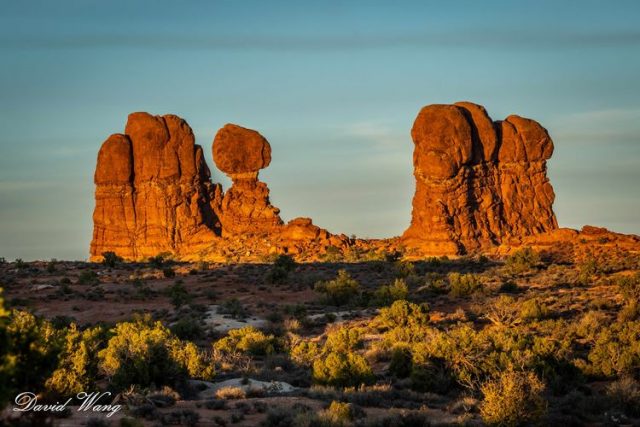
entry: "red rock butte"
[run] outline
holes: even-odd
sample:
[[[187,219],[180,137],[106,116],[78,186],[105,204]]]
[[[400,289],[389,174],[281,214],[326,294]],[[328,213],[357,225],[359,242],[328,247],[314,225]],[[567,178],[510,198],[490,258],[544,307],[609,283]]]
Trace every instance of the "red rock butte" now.
[[[421,109],[410,132],[414,143],[413,163],[416,186],[410,225],[401,237],[377,240],[363,240],[333,234],[315,225],[307,218],[297,218],[284,225],[279,209],[270,203],[268,186],[258,179],[259,171],[269,166],[271,159],[271,145],[259,132],[229,123],[216,133],[212,146],[213,157],[217,167],[231,178],[232,186],[225,192],[220,184],[213,183],[200,146],[195,144],[193,132],[184,120],[174,115],[156,116],[141,112],[130,114],[123,134],[112,134],[102,145],[97,158],[93,241],[90,247],[91,260],[100,260],[104,252],[113,252],[126,259],[138,260],[168,252],[178,259],[254,261],[271,254],[286,253],[304,260],[319,259],[329,251],[370,250],[389,251],[401,249],[413,257],[475,253],[504,253],[505,248],[572,237],[569,231],[559,230],[552,206],[555,196],[547,175],[546,162],[553,154],[553,143],[546,129],[533,120],[512,115],[501,121],[493,121],[482,106],[467,101],[450,105],[430,105]]]

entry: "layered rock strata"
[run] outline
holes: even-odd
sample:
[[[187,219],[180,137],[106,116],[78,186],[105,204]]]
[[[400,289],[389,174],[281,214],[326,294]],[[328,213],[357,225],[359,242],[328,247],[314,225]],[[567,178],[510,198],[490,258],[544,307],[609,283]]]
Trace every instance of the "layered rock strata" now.
[[[546,130],[535,121],[513,115],[502,121],[493,122],[482,106],[466,102],[451,105],[428,105],[420,111],[414,123],[411,134],[415,145],[413,159],[416,182],[411,224],[401,238],[405,246],[424,255],[461,254],[491,247],[515,238],[543,233],[558,228],[552,208],[554,193],[546,174],[546,163],[553,151],[553,143]]]
[[[94,228],[90,250],[92,258],[100,257],[104,252],[113,252],[125,258],[136,259],[154,256],[163,252],[180,253],[192,253],[207,247],[220,231],[218,220],[211,206],[221,200],[221,186],[211,184],[209,171],[204,158],[202,148],[196,144],[192,130],[185,121],[175,115],[155,116],[145,113],[134,113],[129,115],[124,134],[113,134],[103,143],[99,152],[94,179],[96,204],[93,216]]]

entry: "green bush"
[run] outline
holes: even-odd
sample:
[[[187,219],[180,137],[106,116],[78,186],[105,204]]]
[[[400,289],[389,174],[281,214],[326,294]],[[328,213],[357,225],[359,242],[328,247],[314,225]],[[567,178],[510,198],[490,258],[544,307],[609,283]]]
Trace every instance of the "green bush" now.
[[[22,391],[34,391],[42,390],[46,380],[56,368],[58,361],[58,357],[63,346],[64,335],[54,328],[50,322],[37,318],[29,312],[18,310],[12,310],[9,316],[5,316],[6,329],[4,331],[6,345],[0,352],[5,354],[3,363],[0,367],[0,376],[6,376],[3,386],[11,393]]]
[[[539,298],[535,298],[524,301],[521,305],[520,312],[520,317],[524,320],[530,321],[533,320],[540,320],[549,316],[550,310],[541,302]]]
[[[104,342],[104,330],[99,327],[87,329],[83,331],[79,330],[76,325],[72,323],[66,332],[65,341],[56,369],[45,383],[47,389],[61,396],[74,395],[80,392],[92,389],[96,381],[98,373],[98,361],[97,354]]]
[[[315,383],[325,385],[340,387],[358,387],[363,384],[367,384],[372,382],[374,378],[372,371],[365,358],[354,352],[329,352],[326,356],[316,359],[313,364],[313,369],[312,376]]]
[[[377,316],[372,323],[377,327],[383,329],[406,328],[423,327],[429,324],[429,307],[425,304],[417,304],[409,302],[405,300],[397,300],[389,307],[382,308]]]
[[[116,267],[115,266],[123,261],[123,259],[114,252],[110,251],[109,251],[102,253],[103,259],[102,263],[106,266],[112,268]]]
[[[537,266],[540,262],[540,258],[539,254],[529,247],[526,247],[515,252],[507,258],[505,264],[508,270],[512,273],[517,274],[525,272]]]
[[[79,275],[78,279],[78,283],[82,285],[95,285],[99,283],[100,283],[98,276],[96,272],[92,270],[85,270]]]
[[[616,279],[616,283],[622,295],[629,301],[640,301],[640,273],[635,273],[637,274],[631,275],[620,276]]]
[[[324,294],[328,302],[334,305],[339,306],[347,304],[356,296],[358,295],[360,287],[358,282],[351,277],[346,270],[339,270],[338,275],[334,280],[318,282],[315,286],[316,291]]]
[[[591,375],[609,377],[616,375],[620,375],[631,374],[640,368],[640,321],[632,321],[634,322],[614,323],[609,327],[605,327],[598,333],[593,346],[588,355],[588,364],[583,367],[586,373]]]
[[[105,374],[116,389],[121,390],[133,384],[143,386],[177,385],[189,376],[206,379],[211,377],[213,373],[203,356],[192,343],[184,343],[177,338],[165,327],[159,322],[153,323],[148,317],[129,322],[118,323],[113,331],[113,336],[109,339],[106,349],[99,351],[99,368]]]
[[[546,412],[546,402],[543,396],[545,387],[543,382],[530,372],[505,371],[495,380],[486,381],[481,388],[484,398],[480,408],[482,418],[488,425],[505,426],[515,426],[538,422]]]
[[[274,353],[277,345],[276,338],[272,335],[268,335],[251,326],[248,326],[243,328],[230,330],[228,336],[217,341],[214,345],[214,349],[226,353],[243,353],[253,355],[266,355]]]
[[[320,419],[332,426],[343,426],[355,419],[355,411],[352,404],[344,402],[340,402],[333,400],[330,404],[328,408],[320,413]]]
[[[397,344],[391,350],[391,358],[389,366],[389,372],[399,378],[406,378],[412,373],[413,366],[411,346],[407,344]]]
[[[178,308],[182,306],[191,302],[192,296],[188,292],[186,288],[181,280],[177,280],[174,284],[167,288],[166,293],[170,299],[174,307]]]
[[[205,334],[204,328],[199,320],[192,317],[187,316],[178,320],[177,322],[170,327],[171,331],[181,340],[198,340],[203,338]]]
[[[286,255],[278,255],[275,259],[271,268],[267,274],[266,277],[267,282],[274,284],[278,283],[282,284],[287,282],[290,273],[295,269],[297,265],[295,261],[292,256]]]
[[[398,300],[405,300],[408,295],[408,287],[404,279],[396,279],[393,284],[389,285],[384,285],[379,288],[375,291],[374,298],[375,304],[379,306],[384,306],[389,305]]]
[[[483,288],[482,284],[474,274],[462,274],[455,272],[453,272],[448,274],[448,279],[450,287],[450,294],[455,297],[462,297],[469,296],[478,292],[481,292]]]

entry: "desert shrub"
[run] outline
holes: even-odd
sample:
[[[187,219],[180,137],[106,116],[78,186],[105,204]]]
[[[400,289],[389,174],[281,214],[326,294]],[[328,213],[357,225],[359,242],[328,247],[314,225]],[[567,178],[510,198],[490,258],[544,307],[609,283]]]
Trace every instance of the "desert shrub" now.
[[[239,329],[230,330],[228,336],[217,341],[214,345],[214,349],[226,353],[243,353],[253,355],[266,355],[274,353],[277,345],[276,338],[272,335],[268,335],[251,326],[249,326]]]
[[[613,406],[624,412],[629,416],[634,417],[640,416],[640,382],[630,376],[624,376],[621,378],[608,385],[606,392]]]
[[[580,284],[587,285],[590,283],[594,275],[596,275],[599,271],[598,264],[596,260],[593,256],[589,256],[578,265],[578,281]]]
[[[324,255],[323,256],[323,260],[326,262],[339,262],[344,260],[344,256],[342,252],[338,247],[331,245],[329,246],[328,246]]]
[[[570,337],[558,337],[551,339],[521,328],[490,327],[477,331],[469,324],[460,324],[445,332],[434,329],[429,330],[425,339],[412,345],[414,366],[428,365],[439,360],[443,362],[446,369],[459,385],[468,388],[475,389],[488,378],[494,377],[504,371],[511,369],[530,369],[540,374],[545,380],[559,384],[572,382],[577,374],[576,368],[568,362],[571,358]]]
[[[358,349],[361,345],[361,338],[362,334],[361,329],[344,327],[339,327],[328,333],[323,352],[346,352]]]
[[[206,364],[204,358],[193,343],[183,343],[159,322],[153,323],[149,317],[136,319],[132,322],[123,322],[116,325],[105,349],[101,350],[98,355],[100,369],[109,379],[112,385],[117,389],[122,389],[133,384],[144,386],[155,385],[175,385],[181,382],[188,376],[207,379],[213,375],[212,368]]]
[[[451,370],[447,365],[445,360],[435,357],[425,358],[414,352],[412,359],[412,368],[409,376],[411,389],[421,393],[430,392],[442,394],[446,394],[456,387],[456,383]]]
[[[406,378],[411,374],[413,367],[412,354],[410,345],[406,344],[396,344],[391,350],[391,358],[389,366],[389,372],[399,378]]]
[[[406,328],[421,327],[426,326],[429,322],[429,307],[425,304],[417,304],[409,302],[405,300],[395,301],[390,307],[381,308],[379,315],[374,319],[373,324],[379,328],[386,329],[393,329],[399,327]]]
[[[339,270],[338,275],[334,280],[317,282],[314,288],[317,292],[323,293],[328,302],[338,306],[348,304],[354,297],[358,295],[360,287],[358,282],[351,277],[346,270]]]
[[[176,274],[173,268],[169,267],[165,267],[162,271],[165,278],[172,278],[176,276]]]
[[[610,323],[610,322],[606,314],[599,311],[592,311],[587,312],[579,319],[575,322],[573,328],[577,336],[585,339],[590,342],[595,342],[598,335],[605,326]]]
[[[497,379],[488,381],[482,385],[481,389],[484,399],[480,407],[482,419],[489,425],[506,426],[515,426],[539,421],[546,411],[546,402],[543,396],[545,385],[535,374],[528,372],[505,371]]]
[[[427,326],[429,322],[429,308],[427,304],[415,304],[404,300],[400,300],[395,302],[390,306],[381,309],[379,314],[373,320],[369,325],[383,333],[383,340],[378,344],[385,348],[390,348],[396,344],[404,342],[409,343],[424,340],[429,329]]]
[[[233,400],[244,399],[247,397],[244,389],[240,387],[229,386],[227,387],[223,387],[217,390],[214,396],[218,399],[227,400]]]
[[[115,266],[123,261],[123,259],[114,252],[110,251],[109,251],[102,253],[103,259],[102,263],[106,266],[112,268],[116,267]]]
[[[394,272],[397,278],[405,278],[414,274],[415,274],[415,267],[414,263],[406,261],[398,261],[394,263]]]
[[[630,275],[620,276],[616,279],[616,283],[622,295],[629,301],[640,301],[640,273],[636,273],[635,275]]]
[[[161,420],[162,425],[175,425],[186,426],[190,427],[198,425],[198,423],[200,416],[196,411],[189,409],[176,409],[164,414],[163,412]]]
[[[518,307],[515,299],[511,296],[501,295],[491,302],[485,314],[485,318],[486,318],[496,325],[503,326],[514,326],[520,323],[522,319],[518,312]]]
[[[450,294],[455,297],[462,297],[469,296],[478,292],[482,291],[483,287],[479,279],[473,274],[462,274],[455,272],[453,272],[448,274],[448,279],[450,287]]]
[[[176,335],[179,339],[184,340],[195,340],[202,339],[205,334],[204,328],[199,320],[192,317],[187,316],[187,317],[180,318],[177,322],[170,327],[172,333]]]
[[[506,259],[505,266],[512,273],[517,274],[525,272],[537,266],[540,262],[540,258],[539,254],[529,247],[526,247],[515,252]]]
[[[186,288],[181,280],[177,280],[174,284],[167,288],[166,294],[170,299],[174,307],[178,308],[183,305],[187,304],[192,301],[192,296],[188,292]]]
[[[620,310],[618,314],[618,322],[627,322],[631,321],[640,320],[640,304],[635,300],[628,300]]]
[[[46,271],[51,274],[55,272],[56,270],[56,266],[58,262],[55,258],[53,258],[47,264]]]
[[[6,327],[3,332],[5,344],[0,352],[5,357],[0,366],[0,377],[5,376],[1,388],[12,393],[20,391],[42,390],[45,381],[56,368],[60,351],[63,346],[63,334],[56,330],[48,321],[37,318],[29,312],[18,310],[12,310],[9,315],[3,316]]]
[[[84,270],[86,271],[82,271],[78,278],[78,283],[82,285],[94,285],[99,283],[100,282],[98,276],[96,272],[92,270]]]
[[[165,264],[171,258],[171,254],[167,252],[164,252],[152,257],[149,257],[148,261],[151,266],[157,268],[162,268]]]
[[[541,302],[539,298],[533,298],[522,302],[520,310],[520,317],[524,320],[530,321],[533,320],[539,320],[549,316],[550,310]]]
[[[615,375],[631,374],[640,368],[640,322],[634,321],[635,322],[614,323],[608,328],[603,328],[597,335],[595,342],[588,355],[588,363],[582,368],[590,375],[609,377]]]
[[[393,284],[389,285],[384,285],[379,288],[375,291],[374,297],[374,301],[376,305],[380,306],[384,306],[389,305],[398,300],[405,300],[408,295],[408,287],[404,279],[396,279]]]
[[[354,420],[356,416],[354,408],[352,404],[333,400],[327,409],[320,412],[319,417],[322,421],[328,422],[331,426],[342,426]]]
[[[354,352],[330,352],[326,356],[314,360],[312,376],[315,383],[325,385],[341,387],[358,386],[369,383],[374,379],[372,371],[365,358]]]
[[[247,317],[249,313],[247,311],[238,299],[233,298],[223,302],[218,308],[218,312],[221,314],[226,314],[230,315],[233,319],[243,319]]]
[[[282,254],[277,256],[274,260],[270,270],[267,273],[266,277],[266,281],[273,284],[280,283],[286,283],[290,273],[295,269],[297,265],[292,256]]]
[[[44,384],[48,390],[63,396],[68,395],[73,395],[92,388],[96,380],[98,372],[98,363],[97,354],[104,341],[104,330],[99,327],[87,329],[83,331],[79,330],[75,324],[71,324],[66,333],[65,340],[56,369]]]
[[[2,409],[9,398],[12,392],[9,381],[12,373],[10,367],[14,362],[12,360],[9,351],[9,339],[7,331],[7,326],[10,320],[10,312],[5,308],[2,288],[0,288],[0,410]]]
[[[306,340],[302,340],[292,346],[290,352],[290,356],[291,360],[300,365],[309,367],[312,366],[313,362],[319,355],[320,349],[317,343]]]
[[[519,289],[518,285],[514,282],[510,281],[505,281],[500,285],[499,292],[504,293],[516,293],[520,290]]]

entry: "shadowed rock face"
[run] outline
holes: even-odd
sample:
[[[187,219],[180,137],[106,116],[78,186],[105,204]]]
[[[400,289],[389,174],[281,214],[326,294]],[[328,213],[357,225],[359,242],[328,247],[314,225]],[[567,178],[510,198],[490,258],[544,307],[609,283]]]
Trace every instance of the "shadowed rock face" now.
[[[145,113],[134,113],[129,116],[124,134],[113,134],[103,144],[99,153],[94,180],[96,185],[96,204],[93,217],[94,231],[90,250],[92,258],[99,257],[103,252],[112,251],[125,258],[134,259],[157,255],[162,252],[184,253],[196,252],[209,245],[219,230],[218,222],[210,205],[221,198],[221,188],[210,183],[210,171],[205,162],[201,147],[194,144],[194,136],[191,129],[183,119],[173,115],[155,116]]]
[[[402,237],[403,245],[425,255],[459,254],[489,247],[517,238],[545,232],[558,228],[552,208],[554,194],[546,174],[546,160],[550,158],[553,151],[553,144],[546,130],[535,121],[511,115],[503,122],[493,122],[483,107],[466,101],[452,105],[432,105],[422,108],[415,121],[411,133],[415,146],[413,158],[416,183],[411,224]]]

